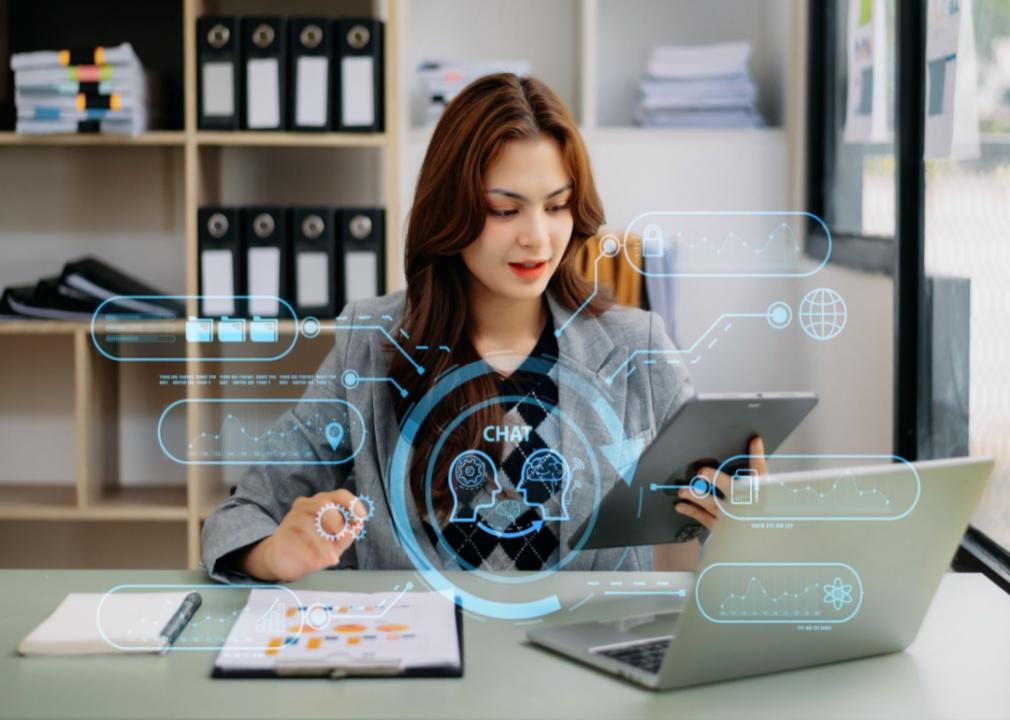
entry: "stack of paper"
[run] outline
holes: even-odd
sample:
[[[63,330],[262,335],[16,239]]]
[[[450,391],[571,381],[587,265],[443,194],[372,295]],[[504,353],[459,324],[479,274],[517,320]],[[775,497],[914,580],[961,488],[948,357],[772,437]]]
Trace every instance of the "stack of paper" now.
[[[139,135],[158,121],[160,99],[134,50],[128,42],[114,47],[99,47],[85,53],[66,50],[26,52],[12,55],[10,63],[14,75],[17,116],[16,132],[26,134],[43,134],[77,132],[100,132],[118,134]]]
[[[532,65],[527,59],[504,60],[430,61],[422,63],[418,69],[418,74],[425,106],[425,127],[431,127],[435,125],[444,108],[464,87],[477,78],[487,75],[508,72],[522,76],[531,74]]]
[[[54,611],[19,644],[18,652],[23,655],[74,655],[89,654],[162,652],[169,643],[164,633],[167,625],[188,595],[186,591],[153,593],[70,593]]]
[[[658,46],[651,51],[645,75],[640,83],[641,97],[634,116],[641,125],[661,127],[757,127],[765,124],[756,107],[757,91],[748,67],[751,47],[749,42],[731,42],[718,44],[691,46]]]

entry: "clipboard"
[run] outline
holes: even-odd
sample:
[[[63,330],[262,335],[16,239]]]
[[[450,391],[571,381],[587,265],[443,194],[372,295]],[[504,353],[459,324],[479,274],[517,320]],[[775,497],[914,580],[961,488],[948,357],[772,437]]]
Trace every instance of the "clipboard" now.
[[[463,614],[459,597],[454,600],[454,618],[459,660],[458,665],[433,665],[403,668],[400,662],[392,662],[393,656],[375,661],[356,660],[345,664],[323,660],[318,663],[290,663],[278,662],[272,669],[221,668],[215,661],[211,674],[211,678],[224,679],[318,679],[371,678],[393,677],[400,678],[440,678],[463,677],[465,665],[463,635]]]

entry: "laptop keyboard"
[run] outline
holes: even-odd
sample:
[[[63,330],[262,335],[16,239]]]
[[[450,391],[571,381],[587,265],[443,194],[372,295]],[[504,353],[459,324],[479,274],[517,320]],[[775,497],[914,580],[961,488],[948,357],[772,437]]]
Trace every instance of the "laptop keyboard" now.
[[[667,637],[658,639],[613,646],[593,650],[592,652],[633,666],[649,673],[658,673],[672,638]]]

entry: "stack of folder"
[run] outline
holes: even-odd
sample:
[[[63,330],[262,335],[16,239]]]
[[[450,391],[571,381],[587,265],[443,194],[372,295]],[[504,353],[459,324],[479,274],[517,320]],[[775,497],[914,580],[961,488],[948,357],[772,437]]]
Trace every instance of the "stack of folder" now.
[[[283,317],[286,312],[279,300],[287,302],[298,317],[333,317],[346,303],[380,295],[385,292],[385,209],[380,207],[308,207],[256,206],[239,207],[207,206],[198,210],[200,312],[206,318],[251,316],[260,318]]]
[[[689,127],[760,127],[766,123],[756,108],[757,90],[748,66],[751,52],[751,43],[741,41],[697,46],[660,46],[652,49],[645,74],[640,83],[640,99],[635,111],[635,120],[643,126],[684,128]]]
[[[113,47],[100,47],[81,52],[68,50],[27,52],[12,55],[10,63],[14,76],[17,115],[16,132],[24,134],[39,134],[89,132],[132,135],[139,135],[158,122],[160,101],[156,88],[129,42]]]
[[[384,125],[384,23],[371,17],[348,17],[333,19],[323,17],[237,16],[209,15],[197,18],[198,128],[213,130],[382,132]]]
[[[522,76],[530,75],[533,67],[530,61],[523,59],[502,59],[496,60],[443,61],[425,61],[417,69],[424,106],[424,127],[433,127],[437,122],[445,106],[470,83],[480,77],[488,75],[507,72]]]
[[[36,283],[7,287],[0,298],[0,319],[31,319],[90,320],[96,309],[105,301],[115,296],[122,299],[106,304],[105,310],[112,312],[141,313],[149,316],[169,318],[181,317],[184,309],[180,303],[159,298],[165,294],[120,270],[92,257],[86,257],[67,262],[60,274],[40,279]]]

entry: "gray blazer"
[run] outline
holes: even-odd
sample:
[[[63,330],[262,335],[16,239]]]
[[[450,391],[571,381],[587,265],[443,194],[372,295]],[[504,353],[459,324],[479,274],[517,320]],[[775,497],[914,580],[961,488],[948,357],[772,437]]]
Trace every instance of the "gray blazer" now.
[[[354,368],[363,377],[385,377],[388,373],[387,337],[378,330],[355,329],[336,331],[334,345],[318,371],[336,381],[310,386],[303,398],[337,398],[353,403],[364,417],[365,443],[351,463],[339,465],[262,465],[249,468],[230,497],[208,518],[202,533],[202,565],[212,578],[231,583],[251,580],[227,562],[225,556],[272,534],[297,497],[343,488],[368,496],[375,502],[375,513],[364,536],[342,557],[340,566],[367,569],[415,569],[408,553],[400,546],[388,501],[389,463],[399,431],[387,382],[367,382],[347,390],[339,381],[343,369]],[[581,313],[558,337],[559,361],[597,383],[610,376],[636,349],[675,349],[658,314],[616,305],[597,318]],[[694,393],[691,380],[683,364],[638,362],[635,373],[618,372],[606,391],[628,437],[650,441],[665,418]],[[332,457],[326,438],[305,421],[318,406],[304,401],[278,419],[272,442],[321,458]],[[630,549],[582,550],[564,566],[569,570],[637,570],[650,570],[654,564],[651,546]],[[397,325],[403,313],[404,293],[400,292],[347,305],[337,322],[353,323],[358,316],[371,316],[364,324],[380,323],[391,330]],[[561,524],[561,554],[568,553],[568,539],[593,509],[591,493],[577,494],[568,510],[570,519]],[[596,418],[579,417],[580,427],[593,448],[612,443],[611,432]],[[412,500],[408,500],[414,536],[435,568],[443,563],[425,534]],[[547,301],[557,329],[572,315],[548,293]],[[577,392],[559,382],[559,409],[564,411],[567,393]],[[603,473],[603,496],[618,478],[616,472]],[[352,448],[359,442],[361,429],[352,428]],[[612,470],[605,462],[600,468]]]

